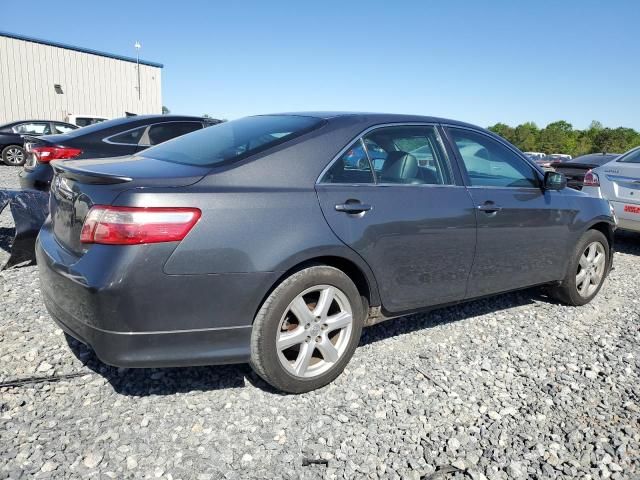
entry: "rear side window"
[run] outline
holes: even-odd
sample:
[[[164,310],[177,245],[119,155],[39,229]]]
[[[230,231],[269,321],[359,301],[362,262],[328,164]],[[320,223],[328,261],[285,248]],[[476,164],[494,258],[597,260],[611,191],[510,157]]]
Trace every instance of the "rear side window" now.
[[[124,145],[131,145],[133,146],[138,145],[144,136],[148,126],[143,126],[109,137],[105,140],[109,143]]]
[[[633,150],[630,152],[617,159],[616,162],[623,163],[640,163],[640,148],[636,148],[638,149]]]
[[[376,129],[365,136],[364,140],[368,147],[368,152],[372,160],[378,183],[408,184],[419,185],[453,185],[453,178],[450,167],[441,138],[434,126],[394,126]],[[373,149],[368,145],[376,145]]]
[[[141,155],[147,157],[182,164],[205,166],[212,166],[225,162],[245,158],[258,152],[290,140],[322,125],[323,121],[317,118],[291,115],[267,115],[249,117],[222,123],[176,138],[145,151]]]
[[[486,135],[466,129],[449,128],[448,131],[462,159],[466,169],[472,186],[527,188],[539,187],[539,180],[532,167],[525,161],[504,145]]]
[[[338,159],[331,165],[319,182],[324,183],[366,183],[424,185],[453,185],[453,177],[443,143],[435,127],[407,125],[377,128],[359,139]]]
[[[69,125],[63,124],[53,123],[54,128],[54,132],[57,134],[64,134],[69,132],[75,130],[75,128]]]
[[[356,143],[351,146],[341,157],[334,162],[321,179],[321,183],[348,184],[363,184],[375,182],[373,173],[369,159],[365,150],[363,140],[359,139]]]
[[[149,145],[156,145],[171,139],[203,128],[201,123],[197,122],[167,122],[153,125],[149,128],[148,135]]]

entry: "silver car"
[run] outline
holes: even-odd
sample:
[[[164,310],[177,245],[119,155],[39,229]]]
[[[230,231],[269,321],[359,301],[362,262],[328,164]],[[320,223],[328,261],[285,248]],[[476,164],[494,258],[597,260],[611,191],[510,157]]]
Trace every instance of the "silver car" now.
[[[588,171],[585,176],[583,192],[595,197],[608,199],[617,216],[618,228],[640,232],[640,147],[636,147],[612,161],[600,167]]]

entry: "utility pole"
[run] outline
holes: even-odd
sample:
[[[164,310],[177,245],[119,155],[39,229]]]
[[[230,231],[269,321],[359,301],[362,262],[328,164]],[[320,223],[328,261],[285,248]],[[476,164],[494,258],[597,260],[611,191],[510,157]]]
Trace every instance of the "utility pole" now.
[[[139,53],[141,46],[141,45],[137,40],[134,46],[136,49],[136,54],[137,76],[137,88],[139,96],[139,100],[141,100],[141,87],[140,74]]]

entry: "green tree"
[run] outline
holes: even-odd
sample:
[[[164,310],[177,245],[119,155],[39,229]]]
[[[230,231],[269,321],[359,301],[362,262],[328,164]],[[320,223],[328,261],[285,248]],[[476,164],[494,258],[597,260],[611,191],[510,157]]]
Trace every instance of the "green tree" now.
[[[562,120],[548,124],[545,128],[540,131],[538,145],[543,152],[550,153],[557,153],[574,154],[577,146],[576,135],[571,124]]]
[[[511,127],[503,123],[498,123],[488,128],[488,129],[493,132],[510,142],[513,143],[514,137],[514,129]]]
[[[517,126],[514,131],[514,139],[513,144],[523,151],[536,151],[538,140],[539,130],[536,124],[532,122],[527,122]]]
[[[170,112],[169,108],[163,105],[162,108],[162,114],[165,115],[170,113]]]

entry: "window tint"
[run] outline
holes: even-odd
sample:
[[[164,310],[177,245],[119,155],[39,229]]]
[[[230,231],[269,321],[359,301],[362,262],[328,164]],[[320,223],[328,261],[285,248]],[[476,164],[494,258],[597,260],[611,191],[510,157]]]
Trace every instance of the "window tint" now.
[[[513,187],[538,187],[539,180],[532,167],[519,157],[511,150],[497,141],[483,134],[463,129],[450,128],[448,130],[463,160],[472,186]]]
[[[55,123],[53,124],[54,128],[54,133],[61,134],[63,134],[76,129],[68,125]]]
[[[138,144],[144,136],[148,126],[143,126],[141,127],[118,134],[112,136],[107,139],[108,142],[112,143],[128,145],[138,145]]]
[[[337,160],[333,163],[321,180],[321,183],[334,183],[349,184],[374,183],[374,176],[367,155],[364,148],[362,138]]]
[[[75,123],[80,127],[83,127],[100,123],[106,120],[107,119],[102,118],[92,117],[76,117]]]
[[[28,123],[20,124],[14,127],[15,133],[21,134],[25,134],[46,135],[52,133],[49,124],[45,122],[41,123],[37,122]]]
[[[365,136],[364,140],[373,163],[378,183],[423,184],[442,185],[453,184],[453,179],[449,163],[440,137],[435,127],[429,126],[396,126],[376,129]],[[373,149],[369,145],[376,145]]]
[[[202,129],[202,124],[198,122],[167,122],[164,123],[153,125],[149,128],[148,137],[149,145],[156,145],[171,139],[197,130]]]
[[[633,150],[616,160],[617,162],[626,163],[640,163],[640,148],[636,148],[638,149]]]
[[[212,166],[223,162],[246,157],[257,152],[288,141],[298,136],[322,125],[323,121],[319,118],[290,115],[267,115],[248,117],[218,124],[198,131],[189,136],[177,138],[144,151],[142,155],[166,161],[193,165]]]

